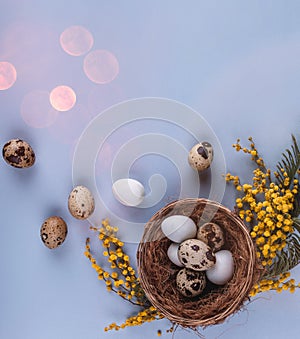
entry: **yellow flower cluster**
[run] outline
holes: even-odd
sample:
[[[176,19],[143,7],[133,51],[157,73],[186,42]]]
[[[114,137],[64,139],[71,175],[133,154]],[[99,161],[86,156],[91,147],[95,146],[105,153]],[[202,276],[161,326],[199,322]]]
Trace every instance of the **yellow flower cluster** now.
[[[288,290],[292,293],[294,293],[296,288],[300,288],[300,284],[296,285],[295,280],[293,279],[286,280],[291,276],[290,272],[286,272],[280,274],[277,279],[265,279],[261,280],[258,284],[255,284],[251,292],[250,291],[250,296],[255,296],[257,293],[262,292],[268,291],[274,289],[279,293],[280,293],[284,290]]]
[[[272,268],[276,265],[278,258],[286,247],[288,236],[294,232],[293,223],[293,219],[291,213],[294,207],[294,200],[295,196],[298,192],[298,180],[294,179],[290,183],[290,179],[284,169],[281,169],[281,174],[284,179],[283,185],[272,182],[271,174],[271,170],[266,168],[264,161],[259,155],[252,138],[249,138],[250,143],[250,148],[242,147],[239,140],[232,146],[238,151],[242,151],[251,155],[251,159],[257,164],[257,168],[253,172],[252,184],[241,184],[239,177],[228,173],[225,180],[233,183],[237,191],[242,192],[242,197],[236,199],[236,205],[240,218],[244,220],[248,225],[251,230],[250,234],[257,246],[257,256],[262,264],[268,272],[272,272]],[[283,279],[285,275],[267,280],[262,280],[259,285],[254,288],[250,295],[267,290],[274,289],[280,292],[284,289],[289,289],[292,293],[295,289],[296,285],[290,282],[282,285]],[[275,176],[279,174],[274,172]]]
[[[149,322],[163,318],[162,314],[158,312],[156,308],[152,306],[148,307],[150,308],[146,308],[141,311],[136,315],[128,318],[123,324],[119,325],[115,323],[110,324],[110,325],[103,330],[108,331],[113,329],[116,330],[123,329],[126,327],[134,326],[138,326],[143,324],[147,322]]]
[[[97,272],[99,280],[104,280],[107,291],[111,291],[114,292],[124,299],[135,305],[142,306],[144,309],[135,316],[128,318],[125,323],[119,326],[114,323],[105,328],[105,331],[114,329],[115,330],[129,326],[133,326],[140,325],[145,322],[163,318],[160,312],[151,306],[145,295],[143,290],[140,285],[139,279],[136,275],[134,268],[131,266],[129,257],[123,250],[124,243],[118,239],[116,235],[118,228],[110,225],[107,219],[102,221],[102,227],[100,228],[91,227],[91,229],[98,233],[98,239],[101,241],[104,248],[103,255],[109,264],[111,270],[108,271],[98,264],[91,252],[89,237],[86,241],[86,247],[85,256],[90,260],[93,269]]]

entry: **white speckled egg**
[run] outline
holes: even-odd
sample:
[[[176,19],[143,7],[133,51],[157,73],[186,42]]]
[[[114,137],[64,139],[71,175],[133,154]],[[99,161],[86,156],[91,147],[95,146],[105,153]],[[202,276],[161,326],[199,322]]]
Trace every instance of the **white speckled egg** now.
[[[215,251],[217,251],[221,249],[221,248],[224,244],[224,234],[222,229],[218,224],[211,222],[207,223],[206,223],[199,227],[197,234],[197,239],[198,239],[204,242]]]
[[[232,254],[230,251],[226,250],[222,250],[215,253],[216,260],[216,264],[213,267],[206,271],[207,278],[213,283],[219,285],[223,285],[229,281],[232,277],[234,272],[234,263],[233,259]]]
[[[186,216],[182,215],[174,215],[164,219],[161,224],[161,228],[164,235],[174,242],[179,243],[187,239],[194,238],[196,235],[197,231],[197,227],[193,220],[190,218]]]
[[[145,190],[144,192],[144,187],[139,181],[132,179],[129,178],[125,179],[120,179],[115,182],[112,186],[112,191],[115,198],[122,204],[126,206],[132,207],[137,206],[144,200]]]
[[[32,148],[26,141],[19,139],[12,139],[5,144],[3,148],[2,153],[4,160],[10,165],[17,168],[27,168],[32,166],[35,162],[35,154]]]
[[[178,289],[183,296],[188,297],[194,297],[200,295],[203,291],[206,285],[206,279],[205,274],[204,272],[194,271],[190,269],[184,268],[183,269],[179,271],[176,277],[176,284]]]
[[[179,261],[178,254],[178,249],[180,244],[176,243],[172,243],[169,247],[167,251],[167,254],[171,262],[175,264],[175,265],[179,267],[183,267],[184,265]]]
[[[44,245],[50,249],[52,249],[56,248],[61,245],[64,241],[67,235],[67,226],[64,220],[61,218],[57,216],[52,216],[45,220],[41,227],[40,231],[40,235]]]
[[[76,186],[71,192],[68,199],[68,207],[71,214],[74,218],[82,220],[87,219],[94,211],[95,205],[93,196],[89,189],[84,186]]]
[[[189,163],[192,168],[198,171],[202,171],[210,167],[211,164],[213,159],[213,149],[211,144],[207,142],[202,142],[193,146],[189,153],[188,160]]]
[[[197,239],[188,239],[181,243],[178,250],[178,256],[181,263],[187,268],[192,269],[196,271],[201,271],[206,270],[214,265],[216,260],[215,256],[212,250],[208,245],[201,241]]]

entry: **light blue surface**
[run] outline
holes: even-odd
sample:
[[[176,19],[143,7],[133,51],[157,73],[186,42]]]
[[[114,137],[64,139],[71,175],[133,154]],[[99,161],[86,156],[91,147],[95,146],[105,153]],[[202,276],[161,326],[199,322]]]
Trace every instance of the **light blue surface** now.
[[[268,164],[275,165],[282,151],[291,144],[290,134],[294,133],[300,141],[300,95],[300,5],[299,1],[174,1],[22,1],[1,1],[0,26],[0,61],[11,61],[19,73],[15,86],[5,91],[0,91],[0,144],[16,136],[29,141],[36,152],[37,161],[34,167],[23,171],[9,167],[4,161],[0,161],[1,244],[0,248],[1,268],[0,297],[0,339],[84,339],[113,338],[155,338],[157,329],[167,330],[169,323],[165,320],[118,332],[103,333],[103,328],[112,321],[120,323],[136,310],[115,295],[107,293],[83,254],[86,237],[92,235],[86,222],[74,221],[67,209],[67,197],[72,188],[72,160],[76,143],[90,120],[112,105],[132,98],[149,97],[163,97],[182,102],[201,114],[217,136],[223,149],[228,171],[241,174],[244,179],[250,179],[249,160],[234,152],[231,146],[238,136],[246,141],[249,134],[254,137]],[[292,295],[288,293],[265,293],[226,323],[203,331],[207,338],[299,338],[300,291]],[[106,85],[95,85],[85,76],[82,67],[84,56],[73,57],[64,53],[59,44],[59,37],[62,31],[72,25],[83,25],[94,35],[94,49],[107,49],[117,57],[121,70],[114,81]],[[33,90],[50,90],[60,84],[70,85],[77,94],[76,108],[58,119],[51,128],[36,129],[25,124],[20,114],[23,97]],[[53,214],[61,215],[68,223],[69,233],[64,245],[51,252],[40,242],[39,229],[44,219]],[[113,136],[116,145],[148,131],[178,137],[179,143],[188,148],[190,139],[185,139],[185,132],[175,131],[173,125],[157,121],[144,129],[128,124]],[[167,161],[152,160],[158,173],[164,175],[168,185],[168,198],[177,197],[180,173]],[[104,155],[96,160],[96,170],[100,175],[109,170],[105,158],[115,156],[118,147],[103,150]],[[132,175],[146,181],[153,171],[147,170],[141,173],[144,159],[132,165]],[[223,203],[232,209],[234,200],[233,189],[227,188]],[[195,338],[195,334],[178,330],[174,338]],[[127,244],[126,248],[134,257],[136,244]],[[300,269],[296,268],[292,274],[300,282]],[[102,194],[110,196],[108,184]],[[169,174],[175,185],[168,182]],[[110,215],[106,209],[102,215]]]

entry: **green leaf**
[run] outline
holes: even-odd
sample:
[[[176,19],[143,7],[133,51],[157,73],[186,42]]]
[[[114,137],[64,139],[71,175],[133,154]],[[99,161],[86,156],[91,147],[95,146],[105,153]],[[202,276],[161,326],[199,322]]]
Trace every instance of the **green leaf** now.
[[[293,226],[296,231],[300,234],[300,219],[296,218],[294,218],[293,221]]]
[[[278,162],[277,166],[278,172],[278,176],[276,179],[278,184],[284,186],[285,177],[281,171],[283,169],[287,173],[289,180],[289,186],[285,188],[290,188],[294,185],[293,180],[299,178],[300,158],[300,151],[297,142],[296,138],[292,134],[292,138],[293,144],[291,145],[291,149],[286,149],[285,153],[282,153],[282,160]],[[293,212],[291,213],[293,217],[297,217],[300,213],[300,194],[299,190],[300,188],[298,183],[298,192],[295,196]]]
[[[300,263],[300,235],[296,234],[297,233],[292,233],[287,240],[287,245],[284,250],[282,250],[277,258],[276,262],[270,267],[264,277],[267,279],[275,277],[282,273],[288,272],[289,271]]]

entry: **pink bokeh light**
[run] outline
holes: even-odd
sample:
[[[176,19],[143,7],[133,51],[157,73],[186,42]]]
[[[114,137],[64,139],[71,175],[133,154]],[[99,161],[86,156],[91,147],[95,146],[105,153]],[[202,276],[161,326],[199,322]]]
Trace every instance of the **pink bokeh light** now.
[[[53,81],[60,67],[60,56],[57,52],[57,35],[46,25],[40,25],[36,22],[32,21],[28,21],[23,18],[12,23],[3,29],[0,42],[1,50],[1,59],[9,61],[12,60],[17,70],[18,80],[19,86],[29,91],[36,89],[44,89],[48,87],[47,81]]]
[[[114,80],[117,76],[119,72],[119,64],[117,59],[114,54],[106,50],[96,50],[91,52],[85,57],[84,62],[83,68],[86,75],[91,81],[100,84],[106,84]]]
[[[0,62],[0,90],[6,90],[13,86],[17,78],[17,72],[14,66],[14,65],[9,62],[3,61],[4,62]]]
[[[88,52],[92,48],[94,41],[92,34],[84,27],[80,26],[70,26],[60,34],[60,42],[61,46],[65,52],[73,56],[79,56],[84,54]]]
[[[71,87],[62,85],[56,87],[51,91],[50,96],[50,102],[53,108],[57,110],[62,112],[70,110],[75,104],[76,102],[76,95],[74,91]]]

